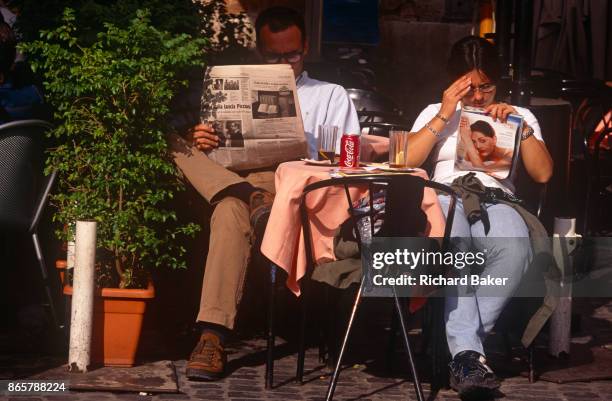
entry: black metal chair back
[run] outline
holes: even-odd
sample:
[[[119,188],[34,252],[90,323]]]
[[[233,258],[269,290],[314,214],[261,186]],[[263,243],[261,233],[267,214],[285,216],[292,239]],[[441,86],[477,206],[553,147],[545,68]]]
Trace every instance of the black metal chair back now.
[[[612,197],[612,191],[608,188],[612,178],[612,152],[609,145],[612,134],[612,88],[604,88],[597,95],[585,100],[577,110],[574,125],[574,135],[581,139],[584,159],[586,163],[586,180],[587,184],[584,214],[583,232],[595,234],[610,228],[605,226],[611,222],[606,217],[606,207]],[[608,146],[602,146],[603,142],[608,140]]]
[[[389,189],[393,194],[388,201],[387,212],[397,210],[398,213],[406,213],[409,209],[400,203],[408,201],[401,196],[407,194],[406,188],[410,187],[416,190],[409,192],[418,199],[422,200],[424,188],[431,188],[438,192],[451,196],[451,200],[445,230],[443,247],[448,247],[457,196],[450,187],[433,181],[428,181],[416,176],[405,174],[394,174],[386,175],[382,174],[362,177],[353,177],[333,178],[308,185],[303,192],[300,209],[302,224],[304,231],[305,245],[308,266],[310,270],[314,267],[311,238],[311,233],[306,202],[308,194],[319,189],[334,186],[342,187],[346,196],[349,213],[355,232],[359,235],[356,223],[362,218],[369,217],[372,222],[377,212],[373,204],[373,193],[382,188]],[[350,190],[354,187],[367,188],[369,206],[366,212],[358,212],[353,205],[354,201],[351,197]],[[409,236],[409,233],[398,231],[406,228],[386,230],[389,236]],[[400,218],[388,219],[386,225],[401,223],[406,223]],[[370,224],[371,236],[374,236],[374,225]],[[421,202],[419,201],[415,206],[419,211]],[[358,246],[361,246],[361,239],[357,236]],[[398,186],[402,189],[397,192]]]
[[[547,185],[534,182],[527,172],[521,160],[518,167],[516,177],[514,182],[516,190],[515,191],[516,196],[523,201],[523,206],[531,213],[540,219],[545,219],[542,222],[547,229],[550,230],[552,221],[550,215],[545,216],[544,210],[546,205]]]
[[[0,176],[0,227],[4,230],[13,230],[28,232],[33,228],[37,210],[36,206],[40,197],[44,192],[43,187],[46,183],[42,174],[42,169],[44,164],[42,143],[45,131],[50,128],[49,124],[40,120],[26,120],[6,123],[0,126],[0,168],[2,172]]]
[[[377,92],[362,89],[346,88],[347,92],[352,101],[357,111],[371,111],[388,112],[399,113],[396,104],[389,98]]]
[[[409,123],[402,115],[402,112],[392,100],[379,93],[372,91],[360,89],[348,88],[347,91],[355,106],[356,107],[362,133],[373,135],[388,137],[390,129],[395,129],[410,130]]]
[[[10,233],[15,232],[28,233],[31,237],[41,272],[52,318],[55,327],[59,327],[53,299],[48,280],[48,275],[38,237],[38,225],[50,191],[57,175],[55,171],[46,178],[43,173],[44,163],[43,139],[45,132],[53,126],[43,120],[21,120],[0,125],[0,168],[2,172],[0,176],[0,231]]]
[[[375,122],[363,121],[365,122],[360,122],[360,126],[362,134],[374,135],[379,136],[385,137],[389,137],[390,131],[395,130],[410,131],[411,127],[404,123],[388,122]]]
[[[354,177],[334,178],[310,184],[304,189],[300,207],[308,265],[307,278],[311,275],[315,264],[309,216],[308,217],[307,195],[319,189],[334,186],[342,187],[346,196],[350,217],[360,250],[362,242],[358,222],[365,217],[370,219],[370,239],[376,235],[374,223],[377,211],[374,205],[374,193],[381,189],[385,189],[385,217],[383,225],[377,235],[384,236],[417,236],[423,229],[427,219],[421,209],[421,205],[425,188],[431,188],[439,192],[447,194],[451,197],[444,237],[442,245],[444,250],[449,244],[457,196],[452,189],[444,185],[407,174],[392,174],[361,177]],[[336,385],[343,357],[354,319],[364,288],[364,283],[362,279],[351,313],[333,374],[329,385],[326,400],[332,400]],[[422,389],[408,338],[407,330],[403,315],[403,310],[398,299],[397,294],[394,290],[395,305],[407,352],[414,383],[415,392],[419,401],[424,400]],[[367,188],[369,207],[362,210],[355,208],[355,201],[351,196],[351,188]],[[304,354],[305,352],[302,339],[298,356],[298,381],[303,374]]]
[[[408,122],[399,112],[395,111],[390,112],[386,111],[372,110],[359,110],[357,112],[359,119],[360,123],[365,123],[369,122],[373,123],[378,122],[383,122],[399,124],[408,125]]]

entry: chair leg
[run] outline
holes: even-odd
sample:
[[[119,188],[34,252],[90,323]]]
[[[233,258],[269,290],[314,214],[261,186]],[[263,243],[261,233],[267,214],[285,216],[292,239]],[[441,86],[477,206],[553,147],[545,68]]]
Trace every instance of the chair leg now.
[[[529,373],[529,382],[534,384],[535,380],[535,355],[534,346],[533,344],[528,347],[529,370],[528,375]]]
[[[397,314],[395,311],[395,306],[394,304],[392,312],[390,329],[389,336],[386,353],[386,366],[388,374],[393,374],[394,353],[396,346],[397,335],[399,328],[399,324]]]
[[[330,306],[330,287],[326,285],[323,287],[324,295],[323,293],[324,300],[322,304],[325,308],[321,309],[316,309],[322,313],[320,314],[325,316],[325,322],[321,326],[319,333],[320,336],[319,341],[319,364],[327,363],[330,357],[330,350],[329,343],[331,336],[331,329],[334,315]]]
[[[308,306],[306,297],[308,293],[309,289],[309,283],[306,281],[302,287],[302,293],[300,297],[300,305],[301,313],[299,326],[298,341],[298,354],[296,374],[296,381],[301,384],[303,384],[304,369],[305,359],[305,335],[307,314],[307,310]]]
[[[342,342],[337,360],[334,371],[330,380],[326,397],[326,401],[331,401],[336,387],[340,369],[345,350],[346,348],[356,313],[360,302],[364,287],[364,282],[362,278],[362,280],[354,302],[350,316],[345,334]]]
[[[58,322],[57,315],[54,302],[49,284],[49,279],[44,259],[40,245],[37,233],[33,231],[32,235],[32,239],[35,250],[36,255],[41,272],[45,288],[46,296],[49,303],[49,307],[52,316],[53,328],[62,330],[62,326]]]
[[[590,206],[591,202],[592,180],[590,173],[587,180],[587,185],[585,197],[583,224],[583,235],[587,235],[590,234],[589,229],[591,228],[589,222],[591,208]]]
[[[345,299],[346,291],[334,288],[330,288],[329,295],[331,297],[326,300],[327,312],[327,324],[326,322],[327,332],[326,344],[327,352],[327,358],[326,365],[328,369],[333,370],[338,359],[340,344],[339,338],[340,338],[344,331],[344,327],[341,323],[342,319],[338,319],[339,316],[344,316],[345,306]]]
[[[270,390],[273,386],[274,360],[275,334],[274,327],[275,329],[275,307],[276,285],[277,268],[275,264],[271,263],[270,266],[269,299],[268,308],[268,317],[267,340],[267,355],[265,375],[265,388]]]
[[[408,336],[408,334],[404,318],[404,315],[395,287],[393,287],[393,292],[395,304],[400,326],[403,336],[413,378],[414,386],[416,395],[418,401],[424,401],[424,397],[416,366],[413,355]]]
[[[448,346],[446,340],[446,334],[444,320],[444,298],[438,297],[431,297],[428,302],[430,305],[430,319],[431,333],[432,357],[432,391],[436,391],[448,386],[449,380],[447,362]]]
[[[503,345],[505,352],[505,357],[507,362],[510,362],[512,359],[512,343],[507,328],[502,334],[502,339]]]

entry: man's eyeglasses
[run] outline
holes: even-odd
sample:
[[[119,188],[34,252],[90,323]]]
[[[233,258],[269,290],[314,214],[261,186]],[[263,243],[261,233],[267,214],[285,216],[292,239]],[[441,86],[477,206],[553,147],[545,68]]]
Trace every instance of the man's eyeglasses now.
[[[470,90],[467,92],[466,96],[472,96],[474,95],[476,91],[478,91],[482,93],[489,93],[493,92],[496,88],[496,85],[491,83],[487,83],[476,86],[478,87],[471,86]]]
[[[265,62],[269,64],[275,64],[280,63],[283,59],[290,63],[294,63],[298,62],[302,59],[304,51],[300,50],[301,51],[297,51],[285,53],[265,53],[262,55]]]

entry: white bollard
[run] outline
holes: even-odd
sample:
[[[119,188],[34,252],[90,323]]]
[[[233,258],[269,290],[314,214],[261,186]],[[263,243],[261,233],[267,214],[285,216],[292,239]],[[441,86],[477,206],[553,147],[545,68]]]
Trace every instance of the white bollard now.
[[[93,221],[77,221],[76,228],[75,265],[74,269],[70,337],[68,370],[78,372],[86,372],[90,363],[90,357],[93,317],[95,283],[94,278],[95,269],[96,235],[97,222]]]
[[[572,301],[572,285],[571,281],[567,282],[562,281],[560,286],[561,294],[558,304],[550,319],[550,329],[549,352],[552,356],[557,357],[563,353],[569,355],[570,351],[571,327]],[[578,240],[581,236],[575,232],[576,222],[574,218],[555,218],[553,238],[553,255],[558,265],[564,273],[565,277],[572,277],[572,265],[570,254],[576,247]],[[567,238],[561,241],[560,238]]]

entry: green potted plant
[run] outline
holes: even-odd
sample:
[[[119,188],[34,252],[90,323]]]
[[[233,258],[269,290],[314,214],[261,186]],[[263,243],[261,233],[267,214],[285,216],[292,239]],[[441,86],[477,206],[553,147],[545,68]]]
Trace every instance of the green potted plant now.
[[[43,78],[47,100],[55,110],[55,128],[50,134],[55,145],[49,151],[47,168],[58,170],[58,184],[50,200],[55,209],[54,220],[62,229],[57,232],[65,241],[69,241],[74,222],[83,218],[98,221],[96,270],[100,295],[111,295],[115,300],[100,300],[95,308],[99,311],[115,309],[120,301],[132,299],[139,290],[146,300],[154,295],[147,271],[155,267],[185,268],[183,239],[195,233],[199,227],[193,224],[181,224],[168,203],[182,186],[178,173],[169,155],[165,135],[168,131],[169,106],[172,99],[187,82],[178,78],[186,69],[201,66],[205,41],[185,34],[173,35],[151,26],[148,11],[138,11],[136,16],[125,28],[107,24],[94,40],[84,43],[79,40],[74,11],[66,9],[61,26],[41,33],[41,39],[25,44],[21,48],[30,58],[34,71]],[[95,361],[96,350],[104,349],[104,364],[132,365],[138,341],[132,339],[131,357],[108,355],[111,335],[127,338],[125,321],[110,322],[111,317],[95,317],[93,356]],[[144,311],[144,300],[134,308],[132,312]],[[141,315],[136,325],[139,331],[142,320]],[[97,338],[104,345],[94,345]]]

